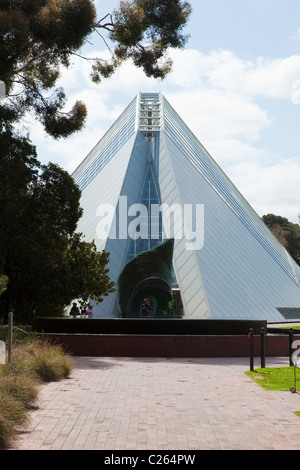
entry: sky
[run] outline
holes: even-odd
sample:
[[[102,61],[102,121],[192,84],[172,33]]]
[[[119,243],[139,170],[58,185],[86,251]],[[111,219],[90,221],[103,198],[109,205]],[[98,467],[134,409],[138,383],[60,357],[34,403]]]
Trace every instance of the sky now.
[[[170,51],[169,55],[173,60],[173,69],[164,81],[148,78],[128,61],[113,76],[97,85],[91,82],[86,61],[75,60],[73,68],[63,71],[58,84],[64,88],[67,95],[69,108],[80,98],[88,107],[88,116],[85,128],[67,139],[58,141],[46,136],[38,122],[28,117],[24,123],[29,129],[32,142],[36,145],[39,159],[42,163],[53,162],[72,173],[132,100],[140,92],[161,92],[260,217],[271,212],[286,218],[297,224],[300,210],[300,0],[191,0],[192,14],[184,33],[191,35],[184,49]],[[92,37],[85,52],[93,56],[96,51],[106,57],[107,49],[99,37]],[[99,18],[118,6],[118,1],[95,0]]]

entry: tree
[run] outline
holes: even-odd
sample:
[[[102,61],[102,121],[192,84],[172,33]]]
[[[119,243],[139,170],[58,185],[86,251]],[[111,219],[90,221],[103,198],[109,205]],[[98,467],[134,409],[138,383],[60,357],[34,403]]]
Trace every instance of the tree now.
[[[171,63],[166,56],[166,52],[169,47],[182,47],[187,39],[182,33],[191,11],[190,3],[179,0],[137,0],[130,2],[121,1],[118,8],[98,20],[93,0],[0,0],[0,78],[6,85],[7,100],[0,107],[0,119],[10,111],[10,120],[17,121],[28,111],[34,112],[43,125],[46,131],[55,138],[66,137],[83,128],[87,112],[85,104],[78,100],[70,111],[65,111],[66,96],[62,89],[54,89],[62,67],[70,67],[73,56],[81,54],[81,50],[92,34],[96,34],[105,41],[110,40],[115,47],[110,48],[112,58],[107,61],[99,57],[89,58],[82,56],[91,63],[91,79],[96,82],[111,75],[121,63],[129,58],[149,76],[164,77],[171,67]]]
[[[106,252],[98,252],[94,242],[89,243],[84,240],[82,234],[76,233],[71,239],[64,257],[63,264],[65,271],[64,275],[68,280],[68,284],[64,286],[63,296],[65,301],[68,294],[68,305],[73,299],[77,299],[82,306],[91,307],[91,298],[95,305],[103,301],[103,297],[107,295],[115,290],[115,284],[110,280],[107,266],[109,259],[109,254]],[[66,292],[66,286],[68,289]]]
[[[24,226],[26,215],[26,207],[29,201],[28,189],[28,185],[33,183],[36,179],[39,167],[39,163],[37,159],[35,148],[27,138],[14,133],[11,126],[0,122],[0,222],[0,276],[3,272],[7,254],[12,243],[16,241],[19,233]]]
[[[33,315],[62,313],[64,307],[70,303],[72,299],[82,297],[85,302],[94,297],[98,302],[114,288],[114,284],[110,282],[106,265],[108,261],[108,253],[98,253],[94,244],[86,244],[76,232],[77,223],[82,213],[79,203],[81,193],[69,173],[51,163],[45,166],[39,166],[39,174],[36,173],[36,168],[31,168],[31,180],[28,178],[21,192],[14,191],[14,175],[12,171],[6,187],[12,188],[13,199],[9,190],[1,195],[7,209],[0,220],[2,233],[7,234],[0,239],[0,248],[4,258],[2,262],[4,274],[9,278],[7,289],[0,299],[0,312],[6,319],[9,311],[14,310],[16,321],[29,321]],[[3,173],[3,158],[0,162],[0,174]],[[4,218],[7,213],[14,213],[14,217]],[[12,234],[12,226],[19,230]]]
[[[299,224],[295,224],[291,222],[286,218],[272,214],[268,214],[261,217],[265,223],[270,229],[274,235],[287,250],[296,262],[300,265],[300,228]]]
[[[98,253],[94,244],[85,243],[75,231],[81,212],[79,204],[80,192],[69,175],[55,165],[41,166],[38,161],[35,148],[27,137],[15,131],[16,125],[26,113],[33,113],[42,124],[47,133],[55,138],[64,138],[82,129],[87,112],[85,104],[78,100],[70,111],[65,111],[66,97],[63,89],[55,89],[62,67],[70,67],[73,56],[80,56],[91,64],[91,80],[98,82],[114,73],[121,63],[130,58],[150,76],[163,78],[170,69],[171,64],[166,55],[169,47],[183,47],[187,38],[182,33],[191,11],[190,3],[179,0],[137,0],[130,2],[121,1],[117,9],[99,19],[92,0],[0,0],[0,80],[6,84],[6,98],[0,102],[0,273],[9,276],[7,289],[0,299],[0,314],[7,314],[10,308],[14,309],[17,318],[28,320],[31,314],[43,311],[57,312],[73,298],[80,297],[84,303],[93,297],[98,301],[115,287],[109,280],[107,269],[108,253]],[[82,49],[92,34],[112,43],[110,60],[106,61],[99,57],[90,58],[82,56]]]
[[[6,290],[8,281],[8,277],[4,275],[1,275],[0,278],[0,298],[1,296]]]

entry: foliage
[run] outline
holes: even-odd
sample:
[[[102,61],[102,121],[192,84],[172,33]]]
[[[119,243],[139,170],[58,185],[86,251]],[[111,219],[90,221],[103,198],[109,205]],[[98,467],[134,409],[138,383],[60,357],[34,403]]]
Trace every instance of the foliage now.
[[[23,373],[17,374],[10,371],[0,377],[0,394],[6,393],[10,396],[22,403],[24,407],[28,409],[32,408],[38,396],[38,391],[36,381],[34,378],[27,374]]]
[[[4,393],[0,392],[0,449],[4,449],[11,446],[16,437],[16,431],[18,426],[27,424],[28,420],[26,409],[23,404],[8,393]]]
[[[274,235],[287,250],[296,262],[300,265],[300,225],[292,223],[286,218],[272,214],[268,214],[261,217],[265,223],[270,229]]]
[[[7,288],[8,281],[8,277],[4,275],[1,275],[0,278],[0,297],[2,293],[4,293]]]
[[[36,339],[30,343],[21,343],[13,345],[12,364],[11,370],[7,365],[0,365],[0,449],[7,449],[13,444],[17,436],[18,427],[27,425],[28,421],[28,412],[34,405],[38,397],[38,386],[42,382],[56,381],[68,377],[72,370],[73,364],[70,357],[64,353],[60,346],[54,345]]]
[[[186,40],[186,36],[182,35],[181,30],[186,23],[191,11],[190,5],[186,2],[167,0],[162,1],[156,0],[137,0],[133,2],[120,2],[119,8],[114,11],[114,20],[111,25],[110,38],[119,44],[115,49],[115,55],[119,61],[130,57],[136,66],[142,67],[147,76],[153,76],[157,78],[164,78],[171,68],[171,61],[168,59],[161,61],[167,49],[170,47],[178,48],[184,46]]]
[[[93,0],[0,0],[0,79],[5,83],[7,98],[0,106],[0,120],[14,122],[20,119],[26,111],[33,112],[41,122],[47,132],[55,138],[65,137],[82,129],[87,113],[84,103],[78,100],[70,111],[65,111],[66,97],[62,88],[54,89],[62,67],[70,67],[74,56],[78,54],[91,63],[91,79],[96,82],[111,75],[124,60],[131,58],[138,67],[142,67],[148,76],[163,77],[170,70],[171,62],[163,57],[169,47],[182,47],[187,39],[181,32],[192,10],[188,2],[177,0],[136,0],[132,2],[120,1],[120,7],[98,19]],[[115,45],[111,50],[111,59],[107,61],[100,57],[89,58],[81,56],[81,49],[88,41],[93,32],[105,42],[110,39]]]
[[[39,169],[39,163],[36,156],[36,152],[29,139],[14,132],[12,126],[4,120],[2,122],[0,117],[0,208],[0,277],[3,273],[4,265],[10,245],[14,239],[16,239],[19,233],[23,229],[27,215],[26,210],[29,200],[28,186],[36,180]]]
[[[21,342],[24,343],[32,341],[37,336],[35,331],[29,331],[29,329],[25,326],[13,326],[12,329],[12,341],[15,343]],[[2,325],[1,323],[0,328],[0,341],[7,342],[9,335],[9,328],[10,328],[8,324]]]
[[[288,367],[272,368],[259,368],[252,371],[247,371],[246,374],[248,376],[258,384],[267,390],[278,391],[297,391],[297,385],[295,386],[295,379],[296,381],[296,385],[300,380],[300,371],[297,367],[296,369],[292,366]],[[300,416],[300,411],[293,411],[299,418]]]
[[[73,366],[71,358],[65,353],[63,351],[61,345],[56,345],[37,339],[29,343],[24,343],[17,345],[13,348],[12,367],[14,372],[18,374],[27,374],[41,382],[57,381],[63,378],[67,378],[72,370]]]
[[[163,311],[162,314],[163,317],[168,317],[170,318],[175,317],[176,311],[175,305],[175,301],[174,296],[172,300],[168,302],[167,306],[167,310]]]
[[[110,281],[107,265],[109,260],[109,255],[106,251],[98,252],[94,242],[87,242],[83,240],[82,234],[74,234],[68,246],[63,263],[66,268],[64,277],[68,278],[68,289],[70,301],[75,298],[79,301],[81,305],[90,308],[91,292],[92,292],[93,303],[96,304],[103,301],[103,297],[107,295],[115,290],[115,286],[114,282]],[[61,293],[65,295],[65,291]]]
[[[16,132],[16,126],[27,113],[34,114],[43,125],[46,132],[55,138],[64,138],[83,128],[87,111],[85,105],[78,100],[70,111],[65,111],[66,97],[64,91],[56,86],[62,67],[70,67],[74,56],[81,56],[81,50],[92,34],[112,42],[111,59],[106,61],[99,57],[84,57],[91,65],[91,79],[98,83],[103,78],[110,76],[123,61],[130,59],[148,75],[163,78],[172,65],[165,55],[169,47],[184,47],[186,39],[182,32],[191,12],[190,4],[180,0],[136,0],[132,2],[121,1],[119,7],[99,20],[92,0],[0,0],[0,80],[5,83],[6,96],[0,104],[0,277],[4,274],[9,280],[7,287],[0,300],[1,315],[6,321],[9,310],[13,310],[17,320],[27,321],[35,314],[57,314],[74,298],[79,298],[87,305],[91,297],[98,301],[114,289],[107,272],[108,253],[98,253],[94,244],[84,242],[81,236],[75,234],[76,226],[82,212],[79,206],[80,193],[70,176],[54,164],[40,165],[35,148],[28,136]]]
[[[62,111],[65,103],[65,95],[62,89],[58,89],[48,97],[44,94],[55,85],[59,74],[59,68],[61,64],[68,66],[71,53],[82,46],[86,37],[91,33],[95,18],[95,10],[91,1],[81,0],[72,1],[34,0],[2,0],[0,14],[0,68],[1,72],[0,79],[6,84],[6,92],[9,98],[7,104],[3,105],[4,110],[13,108],[15,119],[21,117],[28,109],[33,110],[43,124],[47,132],[55,137],[67,135],[82,128],[86,112],[85,106],[80,101],[76,102],[72,110],[67,113]]]
[[[0,223],[1,227],[0,236],[1,271],[9,278],[7,289],[0,298],[1,315],[7,317],[9,311],[14,311],[16,321],[28,322],[34,314],[45,315],[62,313],[64,306],[69,304],[73,299],[82,296],[85,302],[94,297],[99,301],[114,288],[110,281],[106,267],[108,260],[108,253],[98,253],[94,244],[84,242],[79,234],[75,233],[78,221],[82,213],[79,203],[81,193],[68,173],[52,163],[45,165],[34,165],[35,161],[28,147],[20,159],[18,153],[7,158],[0,159],[0,178],[5,184],[0,186]],[[15,170],[24,176],[24,183],[15,176]],[[26,161],[26,151],[30,152]]]

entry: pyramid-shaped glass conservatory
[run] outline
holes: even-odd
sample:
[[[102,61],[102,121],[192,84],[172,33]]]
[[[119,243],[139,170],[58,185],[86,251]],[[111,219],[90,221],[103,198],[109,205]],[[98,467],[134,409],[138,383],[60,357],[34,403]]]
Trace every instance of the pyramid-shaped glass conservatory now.
[[[153,248],[167,238],[174,238],[173,271],[173,290],[176,301],[176,315],[186,318],[213,319],[262,319],[271,322],[281,322],[290,319],[300,318],[300,268],[273,235],[205,149],[162,95],[157,93],[140,93],[130,104],[74,172],[73,177],[82,191],[81,205],[84,212],[77,229],[84,234],[87,241],[94,240],[99,250],[105,250],[110,253],[110,278],[116,282],[125,264],[138,254]],[[108,295],[102,303],[93,308],[94,317],[115,317],[119,316],[116,293]]]

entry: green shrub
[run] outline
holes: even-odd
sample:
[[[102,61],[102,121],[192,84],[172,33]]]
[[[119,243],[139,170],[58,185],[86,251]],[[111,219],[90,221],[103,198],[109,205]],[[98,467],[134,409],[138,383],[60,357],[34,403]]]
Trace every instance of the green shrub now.
[[[28,331],[28,327],[26,326],[18,326],[20,327],[13,326],[13,331],[12,338],[13,342],[30,342],[37,336],[35,332]],[[9,324],[3,325],[0,324],[0,340],[1,340],[7,343],[9,334]]]

